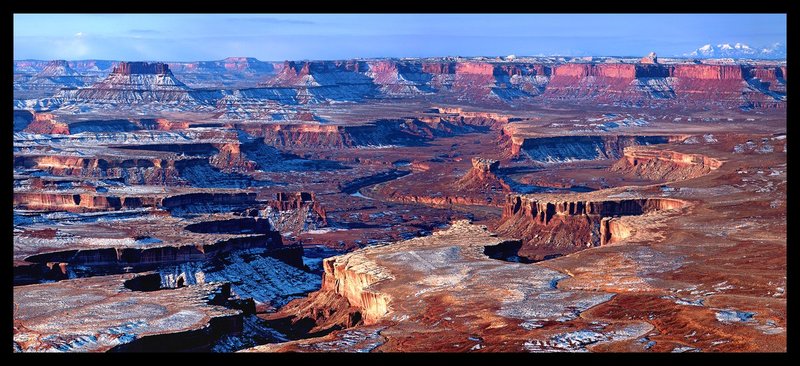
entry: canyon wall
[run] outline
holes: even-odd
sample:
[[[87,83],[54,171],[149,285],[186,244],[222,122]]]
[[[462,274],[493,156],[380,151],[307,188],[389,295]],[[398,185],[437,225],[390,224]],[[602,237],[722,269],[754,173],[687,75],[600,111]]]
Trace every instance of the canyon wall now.
[[[723,164],[718,160],[703,155],[683,153],[667,150],[657,150],[634,146],[625,148],[623,157],[612,166],[610,170],[634,177],[650,179],[656,181],[673,181],[689,179],[701,176],[719,168]]]
[[[514,135],[513,130],[508,131],[504,130],[501,138],[506,140],[506,144],[510,147],[506,149],[508,158],[528,159],[544,163],[560,163],[578,160],[592,160],[617,159],[621,157],[626,147],[639,145],[662,144],[683,140],[684,136],[651,136],[599,135],[542,137],[532,137],[522,138]]]
[[[656,211],[679,209],[685,206],[684,202],[672,199],[652,198],[593,201],[578,200],[574,201],[541,201],[518,195],[508,195],[502,217],[495,231],[502,236],[518,238],[523,241],[518,255],[533,261],[543,260],[620,240],[630,235],[631,229],[620,225],[613,217],[640,215]]]
[[[152,102],[215,105],[230,98],[243,102],[248,98],[267,99],[290,105],[337,102],[361,102],[371,99],[431,96],[442,101],[481,105],[504,105],[522,103],[596,103],[636,107],[652,105],[692,108],[713,106],[717,108],[785,108],[786,66],[757,62],[738,65],[678,63],[674,64],[659,64],[655,59],[637,63],[611,62],[606,63],[510,62],[471,60],[447,61],[419,60],[355,60],[286,62],[276,68],[253,59],[231,59],[213,63],[176,63],[170,64],[184,76],[194,80],[199,69],[208,74],[262,75],[266,78],[258,87],[226,90],[192,89],[174,77],[169,64],[161,63],[120,62],[107,78],[88,87],[59,94],[59,98],[68,101],[103,103],[141,103]],[[26,83],[21,81],[14,88],[24,91]],[[210,78],[224,84],[229,81]]]

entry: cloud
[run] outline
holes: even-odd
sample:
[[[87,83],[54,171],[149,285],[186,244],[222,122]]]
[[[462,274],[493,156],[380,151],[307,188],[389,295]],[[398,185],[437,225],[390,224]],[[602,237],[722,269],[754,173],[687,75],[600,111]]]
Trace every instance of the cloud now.
[[[83,37],[84,35],[84,33],[82,32],[78,32],[74,34],[74,37],[79,38]]]

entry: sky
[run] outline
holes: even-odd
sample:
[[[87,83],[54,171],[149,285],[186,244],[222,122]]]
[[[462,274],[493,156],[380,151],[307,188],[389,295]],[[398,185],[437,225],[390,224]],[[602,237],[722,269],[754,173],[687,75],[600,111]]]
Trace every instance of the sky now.
[[[641,56],[653,51],[662,56],[675,56],[689,52],[705,44],[733,43],[740,42],[756,47],[786,42],[786,14],[15,14],[14,19],[14,59],[94,59],[160,61],[218,60],[231,56],[247,56],[269,61],[387,57],[546,55],[581,56]]]

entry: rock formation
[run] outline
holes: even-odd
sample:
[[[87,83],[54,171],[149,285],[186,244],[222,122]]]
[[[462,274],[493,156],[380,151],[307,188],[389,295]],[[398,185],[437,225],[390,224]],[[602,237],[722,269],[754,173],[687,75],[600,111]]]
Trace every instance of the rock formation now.
[[[298,192],[291,194],[281,192],[276,194],[275,199],[267,201],[263,208],[251,208],[242,213],[243,216],[265,218],[269,221],[271,226],[283,233],[289,233],[298,234],[328,226],[326,211],[316,198],[315,194],[307,192]]]
[[[655,52],[650,52],[647,56],[643,57],[640,61],[640,63],[647,64],[657,64],[658,62],[657,57]]]
[[[129,62],[121,62],[107,78],[85,89],[80,89],[74,97],[75,100],[83,102],[106,103],[126,103],[124,104],[158,102],[162,103],[189,102],[197,100],[190,93],[191,89],[174,77],[167,64],[163,63]]]
[[[465,191],[484,193],[489,193],[501,191],[504,192],[510,192],[511,188],[503,179],[497,176],[497,172],[499,167],[500,162],[496,160],[486,159],[475,156],[472,160],[472,167],[469,172],[456,182],[454,184],[458,192]]]
[[[623,157],[612,166],[610,170],[632,176],[657,181],[673,181],[689,179],[704,175],[720,167],[722,163],[716,159],[697,154],[689,154],[661,149],[657,150],[634,146],[625,148]]]
[[[595,201],[555,201],[551,202],[534,200],[525,196],[509,195],[503,210],[503,215],[496,229],[499,234],[522,239],[523,243],[517,255],[534,261],[546,259],[571,253],[588,248],[599,246],[621,238],[611,235],[615,232],[623,232],[618,226],[612,226],[612,222],[604,218],[644,214],[649,212],[682,208],[686,204],[678,200],[657,198]]]
[[[646,136],[600,135],[542,137],[517,137],[513,129],[505,130],[501,136],[510,147],[506,149],[509,158],[528,159],[542,163],[555,163],[585,160],[617,159],[622,156],[625,148],[629,146],[660,144],[681,140],[684,136]]]

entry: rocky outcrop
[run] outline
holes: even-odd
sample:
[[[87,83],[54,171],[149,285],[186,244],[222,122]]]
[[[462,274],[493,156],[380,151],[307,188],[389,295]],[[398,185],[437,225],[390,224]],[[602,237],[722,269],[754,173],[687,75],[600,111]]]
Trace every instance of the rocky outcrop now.
[[[351,262],[349,256],[342,256],[325,259],[323,263],[324,271],[321,291],[327,291],[335,293],[347,299],[351,306],[361,309],[365,325],[373,324],[380,320],[388,311],[388,305],[391,298],[387,295],[369,290],[370,286],[382,281],[393,278],[391,275],[371,268],[371,264],[355,260]]]
[[[362,324],[367,325],[378,323],[388,311],[391,297],[383,293],[372,290],[372,286],[394,277],[376,264],[361,257],[358,252],[324,259],[322,285],[320,289],[305,298],[292,301],[276,313],[264,316],[274,325],[286,330],[295,338],[325,335],[331,331],[351,327]]]
[[[44,134],[70,134],[69,126],[64,122],[59,121],[58,117],[53,114],[47,113],[33,113],[33,119],[24,129],[25,132]]]
[[[241,152],[240,145],[239,143],[229,143],[227,144],[219,144],[215,145],[219,152],[209,158],[210,165],[219,169],[224,172],[251,172],[257,169],[257,163],[250,160]]]
[[[290,233],[297,234],[311,230],[319,229],[328,226],[327,215],[325,210],[317,199],[315,194],[307,192],[298,192],[291,194],[281,192],[276,194],[275,200],[270,200],[260,207],[247,209],[240,214],[247,217],[263,218],[269,221],[270,225],[277,230],[285,234]]]
[[[624,240],[633,235],[635,228],[622,221],[616,217],[603,217],[600,222],[600,245],[612,244],[616,242]]]
[[[702,155],[683,153],[673,151],[632,146],[625,148],[624,156],[609,169],[633,177],[649,179],[656,181],[676,181],[699,177],[719,168],[723,164],[719,160]]]
[[[650,52],[647,56],[643,57],[640,61],[640,63],[645,64],[656,64],[658,63],[657,56],[655,52]]]
[[[485,193],[498,191],[507,192],[511,191],[510,186],[501,178],[497,176],[500,162],[496,160],[472,157],[472,168],[460,179],[453,184],[458,191],[472,191]]]
[[[75,71],[68,65],[67,61],[63,60],[55,60],[50,62],[45,66],[43,70],[36,74],[39,77],[50,77],[73,76],[79,76],[80,74]]]
[[[298,192],[293,195],[285,193],[280,193],[276,194],[276,199],[268,202],[269,206],[278,211],[291,211],[296,210],[302,214],[304,210],[307,210],[306,214],[306,218],[310,217],[311,221],[314,222],[314,228],[327,226],[327,217],[326,212],[317,199],[314,193],[304,192]]]
[[[620,225],[612,217],[640,215],[657,211],[679,209],[685,206],[684,202],[674,199],[650,198],[592,201],[539,201],[525,196],[508,195],[503,211],[503,215],[496,230],[499,235],[520,238],[523,243],[517,255],[536,261],[572,253],[623,239],[630,235],[631,228]]]

